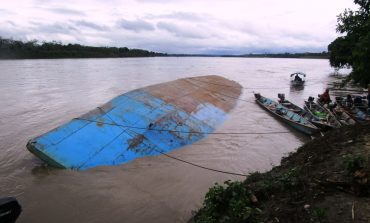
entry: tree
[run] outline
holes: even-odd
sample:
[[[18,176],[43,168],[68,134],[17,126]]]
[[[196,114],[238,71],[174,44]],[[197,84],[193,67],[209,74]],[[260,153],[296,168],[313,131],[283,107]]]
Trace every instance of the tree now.
[[[338,16],[338,22],[336,31],[344,35],[339,37],[328,46],[328,50],[330,53],[330,65],[336,68],[352,67],[352,71],[350,77],[356,82],[366,87],[370,82],[370,0],[353,0],[359,7],[358,11],[354,11],[347,9]]]

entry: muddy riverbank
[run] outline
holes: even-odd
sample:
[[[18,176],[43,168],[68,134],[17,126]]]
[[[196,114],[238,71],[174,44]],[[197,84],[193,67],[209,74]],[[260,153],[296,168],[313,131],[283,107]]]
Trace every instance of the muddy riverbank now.
[[[253,173],[244,182],[226,182],[226,185],[216,185],[207,193],[204,204],[195,217],[195,222],[333,222],[368,222],[370,218],[369,177],[370,167],[369,163],[370,145],[370,125],[364,126],[357,125],[344,127],[327,133],[324,137],[317,138],[307,143],[288,156],[283,158],[280,165],[265,173]]]

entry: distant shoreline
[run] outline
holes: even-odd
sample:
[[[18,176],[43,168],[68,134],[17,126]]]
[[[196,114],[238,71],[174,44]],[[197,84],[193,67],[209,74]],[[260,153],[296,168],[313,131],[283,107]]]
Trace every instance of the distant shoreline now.
[[[41,43],[36,40],[25,42],[17,40],[0,38],[0,59],[66,59],[99,58],[120,58],[143,57],[226,57],[249,58],[290,58],[313,59],[329,59],[330,54],[326,52],[316,53],[307,52],[301,53],[275,53],[247,54],[233,55],[221,54],[217,55],[211,54],[173,54],[153,52],[141,49],[130,49],[126,47],[100,47],[86,46],[78,44],[63,44],[60,42],[43,42]]]
[[[129,58],[138,58],[159,57],[200,57],[207,58],[211,57],[216,58],[256,58],[289,59],[329,59],[329,57],[323,56],[316,56],[318,57],[312,56],[283,56],[273,55],[275,54],[264,56],[266,55],[259,55],[261,54],[251,56],[235,55],[184,55],[168,54],[166,55],[142,56],[111,56],[89,57],[51,57],[29,58],[24,57],[20,58],[15,58],[7,57],[9,58],[0,57],[0,60],[23,60],[30,59],[34,60],[39,59],[108,59]]]
[[[237,55],[217,55],[197,54],[167,54],[166,57],[227,57],[234,58],[232,57],[239,58],[282,58],[303,59],[329,59],[329,54],[327,53],[299,53],[291,54],[288,53],[284,54],[257,54]]]

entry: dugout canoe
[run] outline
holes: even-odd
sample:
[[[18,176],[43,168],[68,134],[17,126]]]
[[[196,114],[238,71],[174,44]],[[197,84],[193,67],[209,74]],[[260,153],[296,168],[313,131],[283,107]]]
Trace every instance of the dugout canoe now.
[[[306,101],[304,101],[304,109],[308,112],[322,122],[314,122],[318,124],[320,123],[320,128],[325,129],[340,128],[342,125],[336,118],[332,112],[324,107],[313,101],[312,97],[311,97]]]
[[[26,146],[28,150],[51,166],[70,169],[83,170],[98,166],[122,164],[143,156],[152,156],[166,153],[172,150],[199,140],[214,131],[216,127],[226,119],[228,114],[236,105],[242,90],[241,84],[218,76],[213,75],[180,79],[173,81],[154,85],[134,90],[118,96],[107,103],[65,124],[29,141]]]
[[[306,119],[297,113],[291,111],[286,107],[282,105],[282,104],[265,97],[258,93],[255,94],[255,97],[256,101],[259,105],[272,114],[280,120],[291,126],[297,130],[308,135],[312,135],[318,132],[320,128],[318,128]]]

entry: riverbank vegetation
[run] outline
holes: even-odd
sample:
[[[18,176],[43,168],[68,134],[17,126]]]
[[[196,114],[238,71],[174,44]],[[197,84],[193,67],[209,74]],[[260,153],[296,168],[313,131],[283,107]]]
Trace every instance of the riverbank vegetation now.
[[[284,53],[268,54],[270,53],[262,54],[250,54],[242,55],[242,57],[261,58],[267,57],[268,58],[293,58],[312,59],[329,59],[329,53],[325,51],[324,51],[320,53],[312,53],[308,52],[304,53]]]
[[[55,41],[51,42],[39,42],[35,40],[25,42],[17,40],[5,39],[0,37],[0,59],[37,59],[60,58],[105,58],[128,57],[143,57],[164,56],[165,54],[153,52],[148,51],[139,49],[129,49],[126,47],[99,47],[85,46],[78,44],[64,44]]]
[[[315,139],[301,147],[297,151],[282,159],[280,166],[274,167],[271,171],[264,173],[252,173],[242,182],[234,182],[228,181],[221,185],[217,184],[211,188],[205,197],[203,205],[196,213],[192,221],[199,223],[228,222],[240,223],[281,222],[289,223],[294,222],[336,222],[340,223],[349,222],[367,222],[370,217],[370,190],[369,177],[370,167],[369,163],[370,143],[370,126],[362,126],[358,125],[344,127],[340,129],[333,130],[323,137]]]
[[[338,16],[337,32],[343,35],[334,40],[328,47],[330,54],[330,64],[335,68],[351,67],[352,71],[350,75],[350,78],[364,87],[367,87],[370,83],[370,0],[354,0],[355,4],[359,5],[359,9],[355,11],[347,9]]]
[[[60,58],[105,58],[128,57],[143,57],[164,56],[187,57],[235,57],[258,58],[282,58],[329,59],[329,52],[313,53],[272,53],[254,54],[232,55],[218,55],[196,54],[169,54],[159,53],[138,49],[129,49],[126,47],[116,48],[118,47],[98,47],[86,46],[78,44],[64,44],[55,41],[49,42],[40,42],[36,40],[28,41],[24,42],[19,40],[7,39],[0,37],[0,59],[37,59]]]

